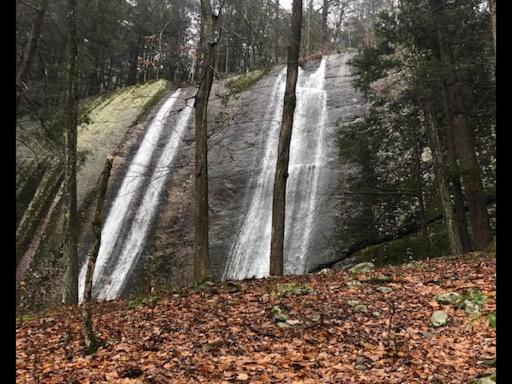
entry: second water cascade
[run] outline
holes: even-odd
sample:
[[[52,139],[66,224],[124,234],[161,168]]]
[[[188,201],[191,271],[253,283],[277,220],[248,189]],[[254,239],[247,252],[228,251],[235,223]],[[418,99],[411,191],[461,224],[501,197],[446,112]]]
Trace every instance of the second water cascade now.
[[[298,274],[304,272],[306,259],[318,201],[320,170],[322,166],[325,134],[327,123],[327,95],[324,88],[325,84],[326,58],[322,58],[318,68],[313,73],[306,73],[299,67],[299,77],[296,91],[297,99],[290,147],[289,176],[287,183],[285,236],[285,258],[284,270],[285,274]],[[255,180],[256,185],[251,189],[251,194],[245,197],[246,211],[238,236],[231,249],[223,277],[225,279],[238,279],[267,276],[269,272],[273,186],[277,154],[278,139],[282,114],[286,75],[286,67],[278,75],[264,119],[267,125],[263,130],[268,135],[263,149],[264,153],[259,174]]]

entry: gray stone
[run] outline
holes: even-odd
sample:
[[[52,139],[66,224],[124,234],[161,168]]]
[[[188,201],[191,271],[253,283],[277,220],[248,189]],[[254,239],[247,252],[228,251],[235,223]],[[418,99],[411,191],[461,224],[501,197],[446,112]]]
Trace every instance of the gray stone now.
[[[384,286],[379,286],[381,287],[376,288],[376,290],[381,292],[385,294],[392,292],[393,290],[392,288]]]
[[[496,381],[491,378],[491,376],[487,377],[480,378],[473,383],[477,384],[496,384]]]
[[[454,292],[446,292],[448,293],[443,293],[438,295],[435,297],[436,301],[440,304],[446,305],[447,304],[451,304],[453,305],[458,303],[462,300],[462,296],[460,293]]]
[[[479,305],[474,303],[469,300],[464,300],[463,305],[465,312],[469,314],[479,314],[480,312],[480,307]]]
[[[345,284],[350,288],[356,288],[361,286],[362,284],[362,283],[356,280],[351,280],[353,281],[349,281]]]
[[[375,265],[373,263],[369,262],[365,262],[357,264],[351,268],[350,269],[349,271],[353,273],[359,274],[360,273],[367,273],[372,271],[375,269]]]
[[[344,259],[340,261],[333,265],[333,269],[344,270],[351,268],[355,263],[355,258],[351,257],[350,258]]]
[[[435,327],[440,327],[446,325],[449,319],[449,317],[447,313],[443,311],[434,311],[431,317],[431,324]]]
[[[348,305],[353,307],[361,303],[360,302],[359,300],[354,300],[350,299],[352,300],[347,300],[347,302],[346,302]]]
[[[353,309],[355,313],[366,313],[368,311],[367,306],[362,304],[355,305]]]

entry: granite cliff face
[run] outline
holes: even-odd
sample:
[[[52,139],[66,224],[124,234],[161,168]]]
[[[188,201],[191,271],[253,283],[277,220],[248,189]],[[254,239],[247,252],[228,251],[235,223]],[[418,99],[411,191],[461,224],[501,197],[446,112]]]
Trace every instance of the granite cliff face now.
[[[98,285],[95,289],[98,298],[108,299],[154,288],[184,286],[192,283],[194,222],[194,117],[192,111],[178,136],[176,130],[193,101],[194,87],[168,93],[155,105],[142,122],[129,128],[115,150],[114,166],[106,199],[106,222],[115,215],[117,224],[115,235],[99,261]],[[209,168],[210,250],[213,270],[217,278],[240,278],[265,275],[265,259],[270,247],[267,221],[271,212],[273,173],[286,73],[285,66],[277,66],[248,90],[227,97],[226,81],[214,82],[209,107]],[[362,115],[364,105],[362,98],[352,87],[348,52],[306,63],[302,68],[299,79],[297,108],[292,139],[287,209],[290,214],[287,233],[285,269],[286,273],[304,273],[317,266],[337,258],[333,237],[339,214],[336,195],[343,182],[345,170],[334,144],[337,127]],[[90,230],[91,209],[84,211],[80,254],[83,260],[92,241]],[[160,120],[158,133],[151,134],[156,120]],[[162,109],[167,104],[168,111],[163,114]]]
[[[214,84],[210,106],[209,172],[210,226],[210,249],[214,272],[218,278],[228,278],[261,276],[261,262],[253,262],[253,266],[238,276],[229,272],[229,257],[233,258],[251,209],[251,203],[261,186],[265,163],[265,150],[270,136],[275,137],[273,142],[276,147],[279,124],[272,121],[275,116],[280,120],[281,110],[275,111],[275,106],[282,102],[277,83],[283,80],[284,66],[278,66],[250,89],[230,98],[227,107],[222,106],[222,96],[226,90],[221,82]],[[292,212],[290,201],[297,207],[303,205],[301,214],[296,213],[289,227],[302,234],[306,224],[310,227],[309,239],[304,260],[297,260],[297,250],[288,252],[285,269],[290,273],[301,273],[337,258],[333,237],[338,215],[336,195],[343,180],[344,171],[334,144],[334,137],[337,126],[361,116],[364,106],[363,98],[352,88],[349,61],[350,54],[326,56],[323,86],[326,112],[320,164],[316,164],[318,170],[315,202],[304,208],[311,193],[301,192],[308,188],[307,180],[298,181],[293,196],[289,195],[288,210]],[[193,252],[193,193],[194,129],[192,121],[184,137],[165,191],[140,264],[131,286],[142,287],[142,278],[151,285],[182,286],[191,281]],[[298,108],[306,108],[303,124],[296,128],[307,131],[300,142],[292,141],[292,145],[307,146],[307,140],[315,141],[320,124],[318,104],[322,100],[308,93]],[[249,232],[254,232],[251,246],[269,253],[269,236],[265,239],[257,223],[249,223]],[[271,196],[266,196],[267,206],[259,204],[254,208],[257,214],[248,219],[269,219]],[[306,80],[316,72],[321,64],[319,60],[304,65],[301,75]],[[245,249],[246,258],[253,260],[259,257],[249,249]],[[293,183],[293,170],[290,166],[289,186]],[[311,153],[305,156],[310,165],[314,163]],[[293,250],[289,240],[286,249]],[[275,167],[275,158],[268,163]]]

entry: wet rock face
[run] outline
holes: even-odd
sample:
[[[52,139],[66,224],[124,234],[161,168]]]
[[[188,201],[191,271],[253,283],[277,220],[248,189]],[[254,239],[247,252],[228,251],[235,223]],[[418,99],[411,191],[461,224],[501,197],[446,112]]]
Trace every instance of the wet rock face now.
[[[222,105],[223,82],[215,83],[211,93],[209,109],[209,157],[210,255],[215,276],[221,277],[226,267],[226,261],[236,240],[248,209],[247,201],[256,185],[254,180],[262,169],[261,160],[269,128],[264,116],[271,99],[272,90],[283,66],[278,66],[250,89],[230,98],[226,107]],[[183,286],[191,283],[193,266],[194,182],[194,124],[192,120],[182,144],[155,222],[146,249],[144,270],[149,271],[156,284],[166,286]],[[330,55],[326,62],[325,85],[328,113],[323,168],[320,173],[318,204],[315,210],[309,250],[306,259],[306,270],[337,258],[332,239],[338,217],[335,195],[343,178],[334,139],[337,126],[360,117],[365,107],[361,97],[351,86],[352,77],[347,62],[350,58],[350,54]],[[318,60],[306,64],[302,69],[307,73],[314,72],[320,64]]]
[[[226,261],[238,236],[248,208],[247,199],[257,186],[257,176],[262,168],[262,155],[269,132],[269,123],[265,121],[269,104],[277,103],[271,98],[279,73],[285,66],[278,66],[249,89],[231,97],[226,105],[222,102],[225,91],[224,82],[216,82],[212,89],[208,112],[209,150],[209,196],[210,254],[214,275],[221,277],[226,267]],[[194,115],[192,115],[169,171],[164,187],[158,197],[158,206],[141,254],[126,282],[123,296],[140,291],[147,291],[153,288],[169,288],[191,285],[193,272],[194,212],[194,168],[195,148]],[[362,114],[364,106],[362,99],[352,88],[350,69],[347,63],[351,54],[342,54],[326,57],[325,84],[327,114],[321,164],[318,174],[318,195],[314,209],[308,250],[304,262],[305,271],[338,258],[332,237],[339,219],[336,197],[345,171],[339,161],[338,152],[335,146],[335,133],[339,125],[354,120]],[[109,211],[152,119],[168,97],[170,92],[150,111],[144,121],[128,129],[115,152],[114,166],[106,198],[105,213]],[[90,225],[92,214],[85,212],[79,253],[83,261],[93,241]],[[184,100],[181,100],[166,123],[164,129],[170,137]],[[305,75],[314,73],[320,67],[320,59],[308,63],[302,68]],[[196,91],[193,87],[183,90],[183,96],[193,97]],[[164,141],[156,143],[155,150],[158,154],[165,145]],[[288,259],[284,263],[294,263]]]

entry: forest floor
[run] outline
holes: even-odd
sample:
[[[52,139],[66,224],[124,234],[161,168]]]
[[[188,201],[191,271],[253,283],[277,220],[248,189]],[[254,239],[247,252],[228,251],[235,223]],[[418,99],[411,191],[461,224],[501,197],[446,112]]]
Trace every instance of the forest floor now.
[[[495,372],[494,362],[496,351],[495,308],[495,258],[483,254],[459,258],[444,258],[398,266],[378,268],[372,272],[357,274],[346,271],[325,271],[315,274],[230,282],[163,295],[142,297],[129,301],[118,300],[94,305],[95,329],[106,343],[94,355],[85,355],[81,331],[81,312],[77,306],[63,306],[16,320],[16,383],[25,383],[351,383],[467,383],[476,378]],[[457,292],[478,304],[481,314],[471,314],[456,305],[440,305],[434,296],[447,292]],[[432,312],[443,309],[449,316],[447,325],[436,328],[430,324]]]

